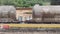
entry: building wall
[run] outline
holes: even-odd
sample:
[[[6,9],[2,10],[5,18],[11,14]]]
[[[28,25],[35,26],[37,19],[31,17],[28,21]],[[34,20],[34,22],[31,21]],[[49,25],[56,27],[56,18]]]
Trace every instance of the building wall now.
[[[27,10],[29,9],[25,9],[21,10],[23,9],[19,9],[17,10],[16,11],[16,16],[17,20],[18,20],[22,21],[20,20],[24,21],[27,20],[32,19],[32,14],[26,14],[26,12],[32,12],[32,10],[31,9]]]

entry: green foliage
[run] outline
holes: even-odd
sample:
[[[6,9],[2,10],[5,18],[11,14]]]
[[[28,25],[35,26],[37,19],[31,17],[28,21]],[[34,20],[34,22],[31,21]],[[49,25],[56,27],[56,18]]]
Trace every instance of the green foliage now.
[[[51,5],[60,5],[60,0],[51,0]]]
[[[48,0],[49,1],[45,0],[0,0],[0,5],[13,5],[17,7],[31,7],[38,3],[38,4],[43,5],[44,3],[45,1],[45,3],[50,1]]]

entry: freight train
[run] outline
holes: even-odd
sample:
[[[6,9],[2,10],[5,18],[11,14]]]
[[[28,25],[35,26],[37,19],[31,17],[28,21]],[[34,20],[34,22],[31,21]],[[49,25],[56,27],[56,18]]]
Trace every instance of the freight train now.
[[[19,23],[19,22],[16,18],[16,10],[14,6],[0,6],[0,23]]]
[[[36,4],[32,9],[32,19],[31,20],[27,20],[24,22],[33,23],[38,24],[36,23],[41,24],[60,24],[60,6],[41,6],[38,4]]]
[[[41,6],[38,4],[36,4],[32,9],[32,19],[31,20],[27,20],[23,22],[26,23],[30,23],[34,24],[32,23],[37,24],[37,23],[40,24],[40,23],[47,24],[52,24],[50,23],[55,24],[60,24],[60,6]],[[16,17],[16,10],[14,6],[0,6],[0,23],[20,23],[22,21],[17,20]]]

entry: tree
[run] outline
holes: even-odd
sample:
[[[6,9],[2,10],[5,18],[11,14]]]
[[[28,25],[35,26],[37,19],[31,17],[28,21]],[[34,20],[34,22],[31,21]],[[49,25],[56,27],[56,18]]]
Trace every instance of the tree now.
[[[0,0],[0,5],[13,5],[17,7],[31,7],[35,5],[36,4],[44,5],[43,4],[50,1],[48,0]]]
[[[51,5],[60,5],[60,0],[51,0]]]

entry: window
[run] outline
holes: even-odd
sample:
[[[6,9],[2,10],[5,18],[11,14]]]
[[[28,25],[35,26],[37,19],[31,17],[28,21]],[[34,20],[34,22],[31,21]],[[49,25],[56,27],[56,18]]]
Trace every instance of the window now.
[[[18,19],[20,21],[22,21],[22,16],[19,16]]]

